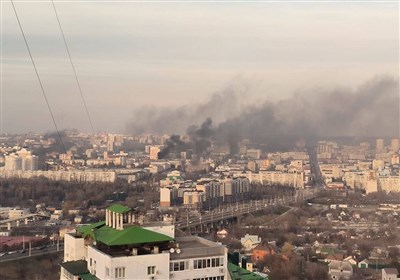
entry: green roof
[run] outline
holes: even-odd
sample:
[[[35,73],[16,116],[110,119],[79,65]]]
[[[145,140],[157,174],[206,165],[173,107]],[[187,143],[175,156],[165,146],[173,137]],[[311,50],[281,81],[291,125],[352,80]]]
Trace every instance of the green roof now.
[[[82,234],[84,238],[90,236],[94,240],[105,244],[108,246],[130,245],[139,244],[172,241],[174,239],[166,235],[162,234],[149,230],[143,228],[138,226],[133,226],[127,227],[122,230],[117,230],[111,227],[105,225],[105,221],[102,221],[94,224],[83,226],[76,229]]]
[[[132,209],[126,206],[124,206],[120,204],[115,204],[111,205],[111,206],[107,208],[107,210],[111,210],[110,211],[122,214],[128,212],[132,210]]]
[[[61,263],[61,266],[73,275],[79,275],[89,273],[88,269],[87,268],[87,261],[83,260],[79,260],[77,261],[73,261]]]
[[[104,226],[94,231],[95,240],[105,244],[109,246],[132,245],[137,244],[154,243],[159,242],[171,241],[174,239],[169,236],[152,231],[142,228],[138,226],[133,226],[126,228],[122,230],[117,230],[108,226]]]
[[[95,239],[94,232],[96,229],[101,227],[105,225],[105,221],[102,221],[88,225],[82,226],[77,228],[77,231],[81,233],[83,236],[84,237],[88,236],[88,235],[92,237],[92,239]]]
[[[228,269],[232,280],[262,280],[267,279],[269,278],[265,278],[255,273],[249,271],[234,264],[230,262],[228,262]]]

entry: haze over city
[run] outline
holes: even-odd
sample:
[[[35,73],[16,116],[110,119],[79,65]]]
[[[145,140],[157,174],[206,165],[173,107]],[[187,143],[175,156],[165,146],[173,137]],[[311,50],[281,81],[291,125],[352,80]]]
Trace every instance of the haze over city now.
[[[94,126],[96,131],[132,133],[185,133],[190,125],[200,125],[210,117],[214,129],[225,132],[229,127],[238,130],[241,138],[276,141],[283,137],[332,136],[399,136],[399,130],[399,24],[399,2],[349,3],[344,2],[312,3],[297,1],[282,3],[198,3],[145,3],[55,2],[59,15]],[[52,8],[51,2],[19,2],[15,3],[57,123],[61,129],[75,128],[86,132],[90,129]],[[4,133],[54,130],[14,14],[10,2],[2,2],[2,128]],[[261,134],[257,128],[263,123],[268,134]]]

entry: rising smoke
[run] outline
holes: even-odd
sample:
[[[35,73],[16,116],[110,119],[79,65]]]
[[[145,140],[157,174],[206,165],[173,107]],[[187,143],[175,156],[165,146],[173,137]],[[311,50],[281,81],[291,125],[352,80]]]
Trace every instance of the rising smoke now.
[[[252,143],[265,144],[267,149],[273,150],[293,146],[298,139],[314,139],[322,137],[342,136],[359,137],[399,137],[399,103],[399,81],[389,77],[379,77],[368,81],[356,89],[338,88],[331,90],[300,92],[280,102],[271,102],[267,101],[245,105],[240,102],[243,92],[230,87],[219,93],[214,94],[207,103],[199,104],[193,104],[174,109],[143,109],[134,114],[140,118],[135,118],[135,122],[129,125],[129,132],[137,134],[146,132],[151,133],[182,133],[183,129],[187,127],[186,133],[192,141],[196,150],[201,152],[208,148],[212,141],[228,144],[232,152],[236,152],[239,141],[249,139]]]

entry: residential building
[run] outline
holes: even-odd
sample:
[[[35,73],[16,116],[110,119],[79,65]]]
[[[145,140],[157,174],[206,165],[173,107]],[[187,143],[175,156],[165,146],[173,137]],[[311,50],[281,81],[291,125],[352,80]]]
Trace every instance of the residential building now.
[[[247,152],[247,156],[252,159],[260,159],[261,157],[261,150],[259,149],[248,149]]]
[[[161,150],[161,146],[151,146],[149,149],[150,160],[158,160],[158,154]]]
[[[398,270],[395,268],[386,268],[382,269],[382,280],[396,280],[400,279],[400,276]]]
[[[261,238],[256,235],[252,235],[246,234],[245,236],[241,238],[241,242],[242,246],[245,250],[246,251],[250,251],[256,247],[257,245],[261,243]]]
[[[391,139],[391,149],[393,152],[397,152],[400,148],[400,139],[398,138],[395,138]]]
[[[263,260],[266,256],[271,255],[275,255],[277,252],[277,250],[275,246],[271,244],[264,242],[259,244],[253,249],[252,254],[252,261],[256,263]]]
[[[345,261],[331,260],[328,265],[329,269],[328,272],[330,276],[333,280],[346,279],[350,279],[353,274],[353,268],[351,264],[349,262]]]
[[[377,139],[376,142],[376,151],[383,151],[385,146],[384,145],[384,139],[380,138],[381,139]]]
[[[228,278],[227,251],[225,246],[218,244],[196,236],[174,237],[173,225],[156,227],[152,226],[138,226],[136,217],[130,208],[120,205],[113,205],[106,210],[106,217],[105,221],[77,228],[76,233],[66,233],[64,244],[64,261],[61,265],[61,280],[78,279],[127,279],[131,280],[138,279],[202,279],[223,280]]]

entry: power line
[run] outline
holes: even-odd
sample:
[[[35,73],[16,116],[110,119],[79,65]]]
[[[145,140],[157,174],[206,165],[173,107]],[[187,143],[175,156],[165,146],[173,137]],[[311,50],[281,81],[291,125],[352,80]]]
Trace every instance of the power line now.
[[[63,31],[59,17],[53,0],[51,0],[52,2],[53,7],[57,20],[62,36],[66,50],[68,54],[68,55],[74,74],[79,90],[80,95],[86,112],[88,119],[94,136],[95,133],[92,121],[90,116],[89,111],[87,107],[85,99],[83,95],[80,83],[74,66],[66,39]]]
[[[26,46],[33,66],[39,83],[42,91],[42,93],[48,108],[50,114],[54,125],[56,129],[58,136],[65,152],[66,153],[67,151],[63,141],[59,130],[57,125],[50,105],[47,98],[42,82],[39,75],[32,55],[29,46],[24,32],[16,9],[13,0],[10,0],[12,4],[18,23],[20,29]]]

